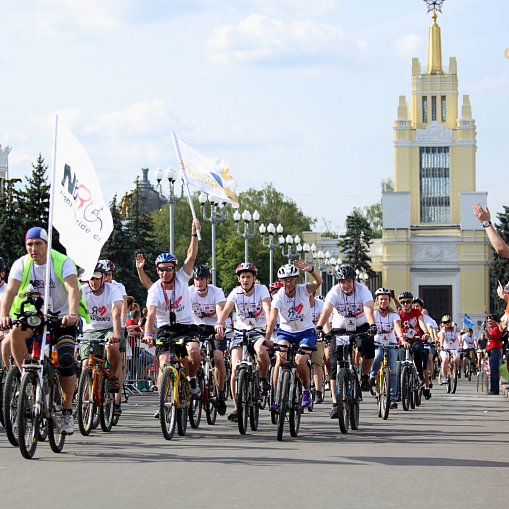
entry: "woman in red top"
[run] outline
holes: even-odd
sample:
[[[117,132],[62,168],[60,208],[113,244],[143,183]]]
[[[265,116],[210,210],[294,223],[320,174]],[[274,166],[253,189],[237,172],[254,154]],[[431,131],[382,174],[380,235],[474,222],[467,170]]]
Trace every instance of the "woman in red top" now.
[[[487,350],[489,358],[490,374],[490,391],[486,394],[491,395],[499,395],[499,381],[500,365],[502,357],[502,347],[501,340],[502,330],[498,322],[497,315],[492,314],[488,316],[488,322],[489,330],[486,329],[486,322],[482,322],[482,327],[488,339]]]

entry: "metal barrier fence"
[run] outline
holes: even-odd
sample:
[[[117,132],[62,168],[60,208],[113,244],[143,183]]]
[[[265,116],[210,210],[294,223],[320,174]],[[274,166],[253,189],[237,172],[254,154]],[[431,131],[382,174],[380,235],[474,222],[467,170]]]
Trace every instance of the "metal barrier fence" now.
[[[128,336],[126,346],[126,350],[123,354],[124,391],[130,394],[142,394],[143,390],[147,392],[157,390],[158,360],[155,354],[155,348],[149,348],[136,336]]]

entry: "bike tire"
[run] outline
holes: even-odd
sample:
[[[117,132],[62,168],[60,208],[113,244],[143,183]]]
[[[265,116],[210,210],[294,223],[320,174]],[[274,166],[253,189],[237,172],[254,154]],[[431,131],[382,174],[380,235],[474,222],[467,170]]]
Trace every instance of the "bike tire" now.
[[[409,380],[410,395],[409,400],[411,409],[415,409],[416,405],[415,396],[415,387],[417,376],[412,368],[410,371],[409,369],[410,382]]]
[[[188,414],[189,398],[189,393],[186,380],[187,376],[186,372],[182,369],[180,373],[178,385],[179,403],[177,410],[177,432],[179,436],[185,436],[187,431]]]
[[[103,432],[110,432],[112,428],[113,424],[114,410],[115,394],[109,391],[109,379],[107,374],[105,374],[102,379],[101,401],[101,405],[99,408],[100,420],[101,428]]]
[[[289,414],[289,421],[290,435],[293,437],[297,437],[299,432],[302,409],[301,405],[302,399],[302,384],[300,380],[295,373],[296,380],[292,397],[291,406]]]
[[[0,370],[0,424],[4,427],[5,427],[5,423],[3,409],[3,401],[4,387],[6,375],[6,374],[1,367]]]
[[[351,388],[350,395],[350,426],[352,430],[357,430],[359,427],[360,400],[360,385],[356,375],[353,373],[353,384]]]
[[[247,369],[244,368],[237,371],[237,395],[236,393],[238,416],[238,423],[239,433],[243,435],[247,433],[247,425],[249,410],[249,403],[248,384]]]
[[[2,405],[3,406],[4,422],[7,437],[10,443],[15,447],[19,447],[17,421],[18,413],[19,391],[21,380],[20,372],[17,366],[12,365],[7,374],[5,381]]]
[[[18,420],[19,438],[19,445],[22,456],[27,459],[31,459],[34,455],[38,444],[38,438],[39,416],[35,414],[36,393],[38,382],[38,378],[36,372],[26,372],[21,381],[19,396],[17,422]]]
[[[200,367],[197,374],[196,379],[197,384],[200,388],[200,396],[198,397],[192,396],[190,405],[189,410],[189,421],[192,428],[195,429],[199,428],[201,420],[201,416],[203,403],[204,385],[204,374],[202,368]]]
[[[77,417],[80,433],[84,436],[88,436],[92,429],[92,425],[94,417],[94,397],[92,387],[93,389],[93,373],[91,369],[87,368],[82,371],[78,387]]]
[[[270,396],[272,389],[272,364],[269,369],[268,380],[269,383],[271,387],[271,391],[262,395],[258,387],[258,404],[259,410],[264,410],[267,406],[267,404],[270,398]]]
[[[457,363],[453,363],[452,371],[451,384],[451,393],[454,394],[456,393],[458,377],[458,372],[456,364]]]
[[[401,375],[401,399],[402,407],[404,411],[408,411],[410,408],[411,391],[410,382],[410,375],[408,366],[404,366]]]
[[[290,377],[290,373],[288,370],[284,370],[282,377],[282,389],[279,408],[279,418],[277,432],[277,440],[282,442],[283,436],[284,426],[286,418],[286,413],[288,408],[289,400]]]
[[[208,401],[204,404],[207,423],[210,425],[215,425],[217,416],[217,411],[218,391],[213,370],[210,371],[208,378],[209,381],[208,386]]]
[[[271,384],[270,399],[270,407],[276,401],[277,401],[276,393],[277,387],[277,380],[276,383],[276,387],[274,386],[273,377],[275,366],[271,366],[269,375],[269,379]],[[271,422],[274,426],[278,424],[279,416],[278,410],[270,410],[271,418]]]
[[[338,418],[340,431],[344,434],[348,433],[348,430],[350,422],[350,412],[349,395],[350,387],[348,374],[344,368],[341,368],[338,373],[336,383],[336,387],[338,410]]]
[[[61,427],[63,420],[63,410],[64,400],[63,393],[58,374],[54,373],[50,388],[50,417],[48,421],[48,439],[51,450],[55,453],[60,453],[63,449],[65,442],[66,435],[61,431]]]
[[[166,440],[171,440],[173,437],[176,429],[177,413],[176,402],[174,396],[174,373],[172,368],[167,368],[163,370],[159,392],[159,411],[161,427],[163,435]]]
[[[257,431],[258,427],[260,407],[261,395],[258,375],[255,371],[251,388],[252,392],[251,397],[251,404],[249,409],[249,413],[250,427],[252,431]]]
[[[381,384],[381,391],[380,395],[381,405],[381,416],[383,420],[387,420],[389,415],[390,405],[390,371],[388,365],[382,369]]]

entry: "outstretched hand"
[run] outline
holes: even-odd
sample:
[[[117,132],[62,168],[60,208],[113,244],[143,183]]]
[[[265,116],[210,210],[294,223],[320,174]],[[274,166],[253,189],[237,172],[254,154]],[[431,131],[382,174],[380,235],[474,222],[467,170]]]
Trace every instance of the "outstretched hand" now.
[[[139,269],[144,267],[146,261],[143,255],[144,254],[138,253],[135,258],[136,262],[136,268]]]

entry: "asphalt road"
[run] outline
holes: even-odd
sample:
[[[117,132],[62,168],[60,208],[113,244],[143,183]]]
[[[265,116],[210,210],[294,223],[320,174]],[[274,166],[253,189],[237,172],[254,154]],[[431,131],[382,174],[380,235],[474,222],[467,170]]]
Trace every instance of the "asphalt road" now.
[[[133,395],[123,407],[124,415],[110,434],[95,429],[88,438],[81,436],[78,429],[69,437],[61,454],[52,453],[47,443],[40,443],[33,460],[23,460],[18,449],[11,447],[0,428],[0,499],[3,507],[15,508],[32,506],[78,508],[143,508],[171,507],[177,504],[198,507],[262,507],[275,504],[294,507],[407,507],[411,508],[488,507],[506,503],[509,477],[509,438],[508,429],[509,401],[506,397],[475,394],[475,383],[460,379],[456,395],[446,394],[445,387],[435,387],[432,399],[413,411],[393,410],[386,422],[377,417],[374,399],[368,395],[361,406],[360,429],[343,436],[336,420],[329,420],[330,397],[312,413],[303,414],[299,436],[291,439],[288,432],[281,443],[276,440],[276,427],[271,425],[267,410],[262,412],[259,431],[240,436],[236,425],[219,416],[216,426],[208,426],[204,418],[198,431],[188,428],[187,436],[166,441],[153,415],[157,404],[157,394]]]

